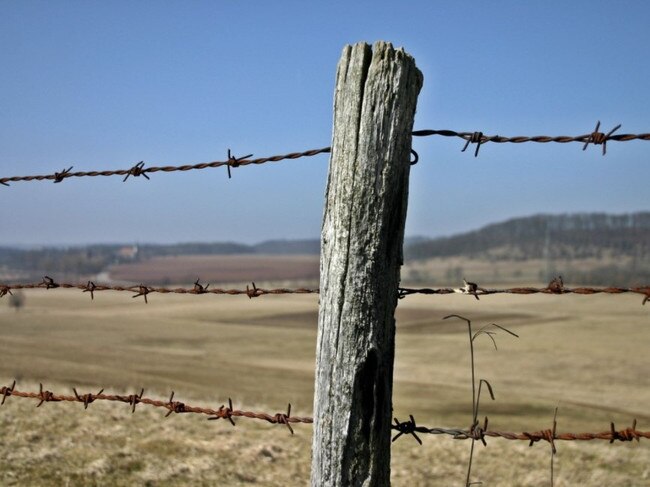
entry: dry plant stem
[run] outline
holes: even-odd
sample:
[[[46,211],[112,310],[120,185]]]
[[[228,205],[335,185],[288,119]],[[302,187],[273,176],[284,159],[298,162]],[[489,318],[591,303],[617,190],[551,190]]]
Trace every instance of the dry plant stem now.
[[[468,325],[469,341],[470,347],[471,369],[472,393],[472,398],[473,416],[472,425],[477,424],[478,406],[476,397],[475,374],[475,365],[473,341],[471,322],[470,320],[466,320]],[[466,478],[466,486],[470,486],[470,479],[475,443],[476,441],[473,437],[471,441],[470,454]]]
[[[470,478],[473,458],[474,448],[476,439],[480,439],[485,446],[486,443],[484,438],[486,434],[488,421],[486,416],[484,426],[477,429],[478,423],[478,413],[483,382],[488,389],[491,399],[496,400],[492,388],[488,381],[484,379],[479,380],[478,393],[476,390],[475,365],[473,341],[480,335],[485,335],[490,338],[496,350],[498,350],[494,336],[496,332],[485,330],[489,327],[494,327],[506,332],[511,335],[518,338],[518,335],[505,328],[495,323],[491,323],[480,328],[477,332],[473,334],[470,320],[462,316],[453,314],[444,317],[443,319],[447,319],[453,317],[463,320],[467,323],[468,327],[470,351],[472,391],[472,425],[468,433],[471,440],[470,454],[466,479],[466,487],[475,484],[470,482]]]
[[[474,357],[473,336],[471,326],[471,321],[468,319],[458,315],[447,315],[443,319],[453,318],[452,317],[458,318],[467,322],[468,328],[470,350],[471,370],[472,400],[472,425],[477,425],[478,406],[476,396],[475,373],[475,362]],[[476,439],[472,437],[471,440],[470,454],[468,464],[466,479],[465,483],[466,487],[470,486],[470,478],[473,458],[475,443]]]
[[[551,487],[554,487],[554,458],[556,453],[556,449],[553,441],[550,443],[551,449],[550,469],[551,475]],[[554,440],[557,424],[557,417],[558,407],[555,408],[553,423],[553,427],[552,434]]]

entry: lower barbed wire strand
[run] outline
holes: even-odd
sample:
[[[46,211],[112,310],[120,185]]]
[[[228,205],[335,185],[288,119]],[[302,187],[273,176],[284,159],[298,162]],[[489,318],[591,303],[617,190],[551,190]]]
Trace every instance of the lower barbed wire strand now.
[[[97,393],[78,394],[76,388],[73,395],[57,394],[47,390],[41,385],[39,391],[23,391],[16,389],[15,381],[11,386],[3,386],[0,390],[3,405],[11,398],[39,400],[38,407],[50,402],[62,404],[78,402],[83,404],[86,409],[90,403],[97,401],[120,402],[130,405],[133,412],[138,404],[168,410],[167,415],[174,413],[180,414],[191,413],[210,416],[210,419],[228,419],[239,417],[261,420],[274,424],[293,424],[298,423],[309,424],[313,423],[313,417],[290,416],[291,404],[286,413],[267,414],[269,413],[232,409],[232,400],[229,407],[222,405],[218,408],[212,408],[193,406],[183,402],[173,400],[174,396],[173,391],[168,401],[144,397],[144,389],[140,394],[120,395]],[[650,431],[641,431],[636,429],[636,419],[631,427],[616,431],[614,424],[610,423],[610,429],[602,432],[558,433],[553,436],[553,440],[572,441],[582,441],[601,440],[611,442],[650,439]],[[418,433],[436,435],[446,435],[458,440],[474,439],[471,429],[430,428],[425,426],[414,426],[414,420],[391,425],[392,430],[405,434]],[[548,430],[541,430],[530,433],[526,432],[517,433],[493,430],[481,431],[482,436],[533,442],[550,440]]]

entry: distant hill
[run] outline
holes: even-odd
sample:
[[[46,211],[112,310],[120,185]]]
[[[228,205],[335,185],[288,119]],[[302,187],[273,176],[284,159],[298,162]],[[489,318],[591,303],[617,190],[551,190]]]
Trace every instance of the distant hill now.
[[[488,225],[478,230],[443,238],[409,237],[405,243],[405,260],[408,267],[403,274],[415,280],[442,282],[457,282],[468,269],[467,260],[487,263],[486,271],[492,280],[504,279],[505,274],[510,274],[512,279],[529,279],[533,275],[543,281],[557,271],[585,284],[629,284],[650,282],[650,211],[630,214],[616,215],[597,213],[558,215],[535,215]],[[257,255],[277,256],[306,255],[319,255],[320,240],[316,239],[297,240],[271,240],[252,245],[232,242],[122,245],[108,244],[65,247],[46,247],[0,248],[0,281],[39,280],[43,275],[51,274],[60,279],[90,278],[115,265],[140,263],[157,258],[184,256]],[[519,268],[522,261],[526,261],[530,272],[521,274]],[[425,261],[439,271],[426,270]]]
[[[511,219],[504,222],[492,224],[477,230],[449,237],[432,239],[415,243],[406,248],[406,259],[422,259],[457,256],[495,260],[562,259],[577,259],[625,256],[644,256],[650,254],[650,212],[616,215],[594,213],[559,215],[539,215]]]
[[[510,220],[486,226],[478,230],[443,238],[429,239],[406,246],[403,276],[415,282],[449,285],[461,282],[464,276],[481,282],[504,283],[547,283],[553,276],[562,275],[566,283],[592,285],[616,285],[625,286],[644,285],[650,282],[650,211],[631,214],[615,215],[597,213],[562,215],[538,215]]]

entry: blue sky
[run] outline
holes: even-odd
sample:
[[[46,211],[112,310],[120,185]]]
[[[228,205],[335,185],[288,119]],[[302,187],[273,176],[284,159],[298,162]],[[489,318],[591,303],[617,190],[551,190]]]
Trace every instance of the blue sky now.
[[[650,5],[646,2],[383,2],[189,2],[0,1],[0,176],[50,173],[74,165],[75,170],[123,169],[143,159],[147,165],[184,164],[226,159],[227,148],[240,155],[264,156],[327,146],[331,142],[332,98],[336,65],[344,44],[386,40],[411,52],[425,77],[414,128],[443,128],[503,135],[577,135],[591,131],[598,119],[606,130],[622,122],[622,133],[650,132],[650,62]],[[110,178],[69,179],[57,185],[50,182],[18,183],[0,189],[1,224],[0,244],[71,244],[97,242],[257,241],[280,238],[313,238],[319,236],[328,155],[236,170],[229,181],[225,169],[151,175],[151,180]],[[602,211],[617,213],[650,209],[648,166],[650,142],[609,143],[606,158],[596,146],[582,153],[581,144],[484,145],[478,158],[460,152],[462,140],[434,137],[413,141],[421,162],[412,169],[407,235],[448,235],[515,216],[543,213]]]

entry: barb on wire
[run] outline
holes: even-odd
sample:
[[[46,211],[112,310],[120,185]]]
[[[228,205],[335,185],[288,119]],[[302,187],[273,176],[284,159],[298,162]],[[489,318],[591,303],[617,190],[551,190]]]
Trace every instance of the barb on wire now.
[[[636,430],[637,419],[634,419],[631,427],[620,431],[616,430],[614,422],[610,422],[610,433],[611,437],[609,441],[610,444],[617,440],[623,442],[636,440],[638,443],[641,436]]]
[[[54,393],[48,390],[44,390],[41,382],[39,385],[39,392],[37,398],[41,400],[36,406],[38,409],[41,405],[46,402],[56,402],[61,400],[56,397]],[[13,390],[11,395],[15,395],[15,391]]]
[[[219,409],[219,416],[209,417],[208,420],[213,420],[226,419],[230,422],[232,426],[236,426],[236,425],[232,417],[233,413],[233,407],[232,400],[230,397],[228,400],[229,407],[226,407],[222,404]]]
[[[508,137],[496,135],[490,136],[479,131],[471,132],[459,132],[447,129],[437,130],[426,129],[424,130],[417,130],[412,133],[413,136],[432,136],[457,137],[465,140],[465,144],[462,149],[463,153],[468,148],[470,144],[476,144],[475,157],[478,155],[479,149],[482,145],[488,142],[499,143],[525,143],[529,142],[544,143],[563,143],[576,142],[583,143],[583,151],[590,143],[603,146],[603,155],[606,155],[606,143],[609,141],[625,142],[633,140],[637,140],[650,141],[650,133],[634,134],[613,134],[621,127],[620,123],[606,134],[599,131],[600,127],[600,122],[598,122],[594,131],[590,133],[577,136],[550,136],[546,135],[532,136],[518,136]]]
[[[73,167],[74,166],[71,166],[67,169],[65,169],[61,172],[55,172],[54,174],[55,178],[54,179],[54,183],[59,183],[63,181],[66,177],[69,177],[69,174]]]
[[[2,393],[2,401],[0,402],[0,406],[4,405],[6,398],[12,394],[15,388],[16,383],[15,379],[10,387],[6,387],[8,386],[3,386],[0,390],[1,395]]]
[[[45,289],[52,289],[60,287],[60,285],[55,282],[52,278],[48,276],[44,276],[41,285],[40,283],[40,287],[45,287]]]
[[[231,151],[229,148],[227,154],[228,160],[227,168],[228,178],[231,179],[231,167],[235,168],[240,166],[243,161],[253,156],[253,154],[250,154],[237,158],[231,155]]]
[[[469,282],[465,279],[463,279],[464,286],[461,288],[464,293],[473,295],[476,299],[477,300],[479,300],[478,294],[476,294],[480,291],[483,291],[483,289],[479,287],[476,283],[472,282]]]
[[[169,417],[173,413],[183,413],[187,412],[186,409],[185,404],[179,401],[173,401],[174,395],[174,391],[171,391],[170,398],[165,407],[170,410],[166,413],[165,418]]]
[[[89,404],[90,404],[95,401],[96,396],[100,395],[104,391],[103,387],[97,394],[94,395],[90,393],[79,395],[76,389],[76,388],[73,387],[73,391],[78,401],[83,402],[84,406],[84,409],[87,409]]]
[[[258,288],[256,287],[255,282],[252,282],[252,288],[250,288],[247,284],[246,289],[246,293],[250,299],[260,296],[258,292]]]
[[[89,292],[91,297],[91,300],[94,300],[94,292],[97,287],[94,282],[90,281],[89,280],[85,288],[81,291],[85,293],[88,292]]]
[[[479,150],[484,136],[482,132],[473,132],[469,139],[467,138],[466,142],[461,152],[465,152],[469,145],[473,143],[477,144],[475,150],[474,157],[478,157]]]
[[[136,164],[130,169],[129,169],[123,180],[124,183],[131,176],[135,177],[144,176],[148,180],[151,178],[146,174],[147,170],[144,169],[145,161],[141,161]]]
[[[208,292],[208,289],[210,285],[209,283],[205,286],[201,285],[199,277],[194,283],[193,292],[196,294],[204,294]]]
[[[547,287],[550,292],[556,294],[562,294],[564,289],[564,285],[563,280],[561,275],[552,279],[549,283]]]
[[[131,409],[132,414],[135,413],[135,409],[137,404],[140,403],[143,397],[144,393],[144,388],[142,388],[139,394],[133,394],[126,397],[128,404],[132,406],[132,411]]]
[[[623,125],[619,124],[616,126],[606,134],[599,131],[601,121],[598,121],[594,130],[590,135],[589,133],[589,138],[585,142],[583,147],[583,151],[587,149],[589,143],[593,143],[595,145],[603,145],[602,154],[603,156],[606,155],[606,145],[607,141],[611,138],[612,134],[619,129]]]
[[[418,429],[416,422],[413,415],[409,415],[409,421],[401,422],[395,417],[394,420],[395,424],[391,427],[399,432],[392,438],[392,442],[396,441],[400,436],[411,434],[419,444],[422,445],[422,441],[421,440],[416,433],[417,433]]]
[[[277,413],[273,416],[272,420],[267,421],[276,424],[282,424],[286,425],[292,435],[295,434],[293,430],[290,423],[291,415],[291,405],[289,402],[286,414],[282,413]]]
[[[55,172],[51,174],[7,177],[0,178],[0,184],[8,187],[10,182],[25,182],[51,180],[58,182],[64,178],[123,176],[123,183],[131,176],[135,177],[142,176],[149,180],[149,174],[157,172],[182,172],[227,166],[230,174],[230,167],[236,167],[248,165],[257,165],[270,162],[276,162],[314,156],[331,152],[331,147],[304,151],[253,159],[249,159],[252,154],[239,158],[233,157],[229,151],[228,160],[176,166],[153,166],[145,167],[145,163],[141,161],[128,169],[92,171],[83,171],[71,172],[72,167],[60,173]]]
[[[140,284],[138,287],[138,291],[134,296],[133,294],[132,298],[143,297],[146,304],[148,304],[148,300],[147,296],[151,291],[147,286]]]

